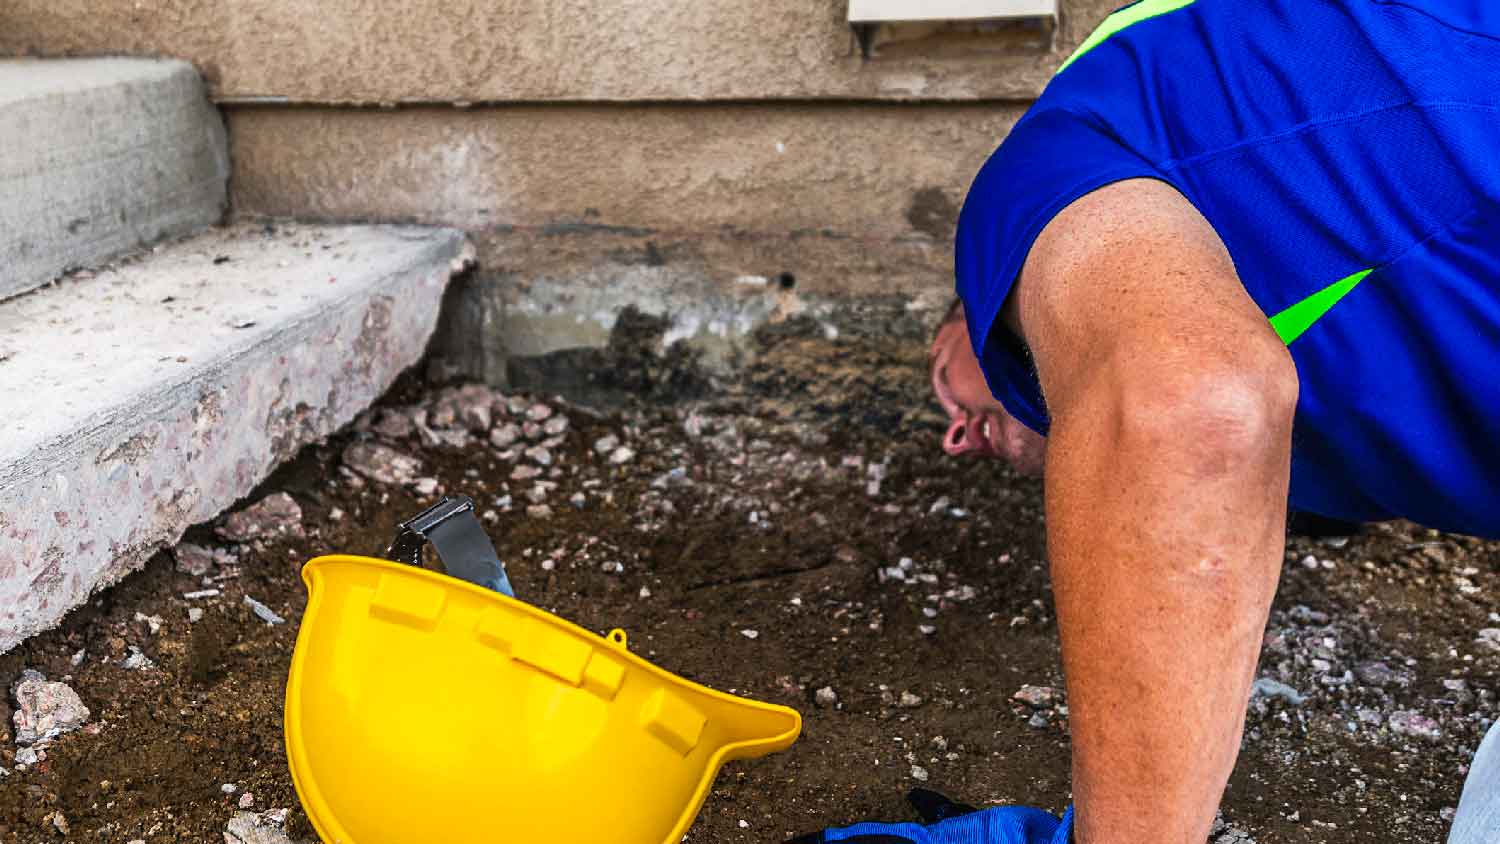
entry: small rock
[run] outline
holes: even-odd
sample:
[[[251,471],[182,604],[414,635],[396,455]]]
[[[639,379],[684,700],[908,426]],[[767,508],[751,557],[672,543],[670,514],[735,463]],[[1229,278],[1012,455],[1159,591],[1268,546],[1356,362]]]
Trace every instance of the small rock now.
[[[390,485],[406,485],[415,481],[422,466],[421,461],[387,446],[365,442],[355,442],[345,449],[342,460],[345,466],[358,474],[375,482]]]
[[[534,446],[525,450],[524,454],[526,458],[544,467],[553,465],[554,460],[552,453],[546,448],[542,446]]]
[[[834,689],[830,686],[826,686],[819,689],[815,692],[814,701],[819,707],[828,708],[835,707],[838,703],[838,697]]]
[[[63,812],[59,811],[54,811],[51,816],[51,823],[58,833],[66,837],[70,832],[70,826]]]
[[[202,577],[212,569],[215,563],[214,554],[208,549],[198,545],[184,542],[177,545],[172,551],[177,571],[195,577]]]
[[[1494,652],[1500,652],[1500,628],[1485,628],[1478,631],[1478,635],[1474,643],[1485,649]]]
[[[286,620],[263,603],[246,594],[243,599],[244,604],[259,618],[272,626],[284,624]]]
[[[407,411],[389,409],[381,409],[371,429],[380,436],[389,440],[400,440],[412,435],[415,430],[411,417]]]
[[[535,422],[528,421],[523,424],[521,429],[523,438],[533,442],[540,440],[544,437],[544,430],[542,426]]]
[[[129,645],[130,655],[123,661],[122,666],[128,670],[146,670],[155,667],[154,662],[148,657],[137,647]]]
[[[277,811],[258,813],[238,811],[227,825],[223,837],[226,844],[296,844],[286,834],[283,828],[284,815]]]
[[[49,740],[80,727],[90,718],[90,712],[73,689],[61,682],[49,682],[39,672],[30,671],[22,673],[22,679],[12,688],[17,707],[12,717],[15,729],[15,742],[20,745],[30,745],[43,740]]]
[[[614,435],[606,435],[596,440],[593,445],[593,450],[600,455],[608,455],[613,453],[618,447],[620,442],[618,437]]]
[[[945,737],[941,735],[937,735],[932,738],[930,743],[934,750],[941,752],[948,750],[949,744]]]
[[[911,773],[912,778],[920,782],[926,782],[929,778],[929,774],[926,769],[918,765],[912,765],[910,773]]]
[[[1391,730],[1396,734],[1420,738],[1431,741],[1438,741],[1441,737],[1441,731],[1438,724],[1432,719],[1412,711],[1399,711],[1391,714],[1387,722]]]
[[[195,600],[220,596],[221,590],[213,588],[185,592],[183,595],[184,599]]]
[[[1298,690],[1284,683],[1269,677],[1261,677],[1256,680],[1252,687],[1252,698],[1262,697],[1275,699],[1279,698],[1294,706],[1301,706],[1307,699]]]
[[[31,747],[20,747],[15,754],[15,763],[18,765],[32,766],[38,764],[39,759],[37,751]]]
[[[1361,682],[1371,685],[1383,687],[1392,686],[1408,686],[1412,681],[1412,676],[1407,672],[1394,669],[1384,662],[1376,661],[1369,661],[1357,665],[1354,670],[1355,674]]]
[[[536,403],[529,408],[526,415],[528,420],[539,423],[547,420],[553,416],[553,410],[550,406],[543,403]]]
[[[238,786],[233,783],[223,783],[220,788],[222,793],[228,795],[232,795],[238,791]]]
[[[514,468],[509,476],[510,480],[517,481],[523,481],[538,477],[543,474],[543,470],[535,466],[527,465],[521,465]]]
[[[192,607],[187,610],[188,619],[190,623],[195,623],[203,618],[204,614],[204,609],[196,607]]]
[[[1028,725],[1037,729],[1045,728],[1049,725],[1049,721],[1044,713],[1039,711],[1033,713],[1028,721]]]
[[[549,505],[543,504],[534,504],[528,506],[526,512],[529,517],[538,519],[547,518],[553,514],[553,510]]]
[[[923,624],[918,626],[918,631],[924,635],[933,635],[936,631],[936,627],[932,625],[927,625]]]
[[[1310,608],[1304,605],[1295,605],[1287,614],[1291,620],[1300,624],[1307,624],[1326,625],[1330,620],[1327,614]]]
[[[1020,690],[1013,694],[1012,699],[1022,702],[1034,708],[1042,708],[1050,706],[1056,701],[1057,695],[1055,688],[1045,686],[1023,685]]]
[[[433,496],[440,489],[440,483],[436,478],[428,477],[423,477],[415,480],[412,485],[413,490],[420,495],[426,497]]]
[[[570,421],[566,416],[558,415],[546,421],[543,427],[543,432],[550,437],[556,437],[565,433],[570,428]]]
[[[691,485],[692,481],[688,478],[686,466],[679,466],[655,478],[649,485],[654,489],[666,489],[674,487]]]
[[[903,691],[900,696],[898,702],[898,706],[902,708],[916,708],[921,706],[924,701],[923,698],[909,691]]]
[[[643,585],[638,592],[638,597],[642,599],[646,599],[651,597],[653,593],[651,591],[648,586]]]
[[[569,503],[578,509],[583,509],[586,505],[586,498],[585,494],[581,492],[577,492],[569,498]]]
[[[632,449],[626,446],[620,446],[611,452],[609,456],[609,462],[614,465],[622,465],[631,461],[636,456],[636,452]]]
[[[254,804],[254,798],[251,792],[244,792],[237,801],[238,808],[249,810]]]
[[[283,492],[269,495],[251,506],[230,515],[216,530],[219,536],[232,542],[246,542],[257,538],[287,535],[299,536],[303,535],[301,508],[291,496]]]
[[[520,440],[522,436],[522,429],[514,423],[508,423],[494,429],[490,435],[490,444],[502,449],[510,447]]]
[[[149,616],[137,611],[134,615],[134,621],[147,624],[149,632],[154,636],[159,633],[163,623],[163,619],[159,616]]]
[[[87,649],[80,649],[70,656],[70,665],[75,668],[81,665],[85,660],[87,656]]]
[[[475,389],[463,388],[455,400],[458,420],[468,431],[479,434],[489,430],[493,422],[492,408],[493,396],[487,388]]]
[[[760,634],[757,630],[751,629],[743,629],[739,631],[741,635],[748,639],[754,640],[758,638]]]

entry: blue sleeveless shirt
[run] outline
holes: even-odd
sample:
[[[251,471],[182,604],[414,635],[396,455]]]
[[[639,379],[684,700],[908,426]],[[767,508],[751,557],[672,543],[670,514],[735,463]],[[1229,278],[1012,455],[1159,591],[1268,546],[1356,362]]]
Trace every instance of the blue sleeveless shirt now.
[[[1239,279],[1290,349],[1302,384],[1293,440],[1292,506],[1347,520],[1408,519],[1446,530],[1500,538],[1500,0],[1142,0],[1113,14],[1060,71],[977,176],[960,217],[955,268],[972,340],[993,392],[1020,421],[1043,434],[1049,425],[1041,391],[1027,354],[996,318],[1037,235],[1058,212],[1083,195],[1118,180],[1149,177],[1173,185],[1212,225],[1232,255]]]

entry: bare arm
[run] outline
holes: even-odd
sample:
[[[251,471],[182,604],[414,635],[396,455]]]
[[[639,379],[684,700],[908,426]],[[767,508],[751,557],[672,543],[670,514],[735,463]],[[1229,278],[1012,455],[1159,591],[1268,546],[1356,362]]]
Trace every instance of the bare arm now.
[[[1138,180],[1116,184],[1085,197],[1056,217],[1032,250],[1007,314],[1032,348],[1052,419],[1046,470],[1048,533],[1071,713],[1074,790],[1079,844],[1203,844],[1238,751],[1248,693],[1282,559],[1296,374],[1290,357],[1236,278],[1228,254],[1206,221],[1175,191],[1160,182]]]

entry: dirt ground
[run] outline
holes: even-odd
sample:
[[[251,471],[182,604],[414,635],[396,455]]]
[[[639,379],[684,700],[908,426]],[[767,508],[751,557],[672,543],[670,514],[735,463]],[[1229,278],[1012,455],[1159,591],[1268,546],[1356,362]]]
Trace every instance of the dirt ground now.
[[[726,768],[687,840],[702,842],[773,842],[834,823],[911,818],[902,795],[919,783],[977,804],[1021,802],[1059,810],[1069,802],[1067,720],[1044,549],[1040,486],[999,466],[962,463],[940,456],[938,414],[925,395],[924,321],[894,301],[844,311],[838,331],[798,319],[763,331],[757,360],[732,379],[697,372],[690,354],[662,356],[631,338],[585,356],[567,402],[551,395],[506,397],[406,380],[351,429],[302,453],[242,505],[287,492],[301,511],[279,522],[261,511],[194,529],[187,541],[220,553],[196,575],[189,549],[165,553],[45,634],[0,657],[0,681],[7,687],[28,667],[73,687],[92,712],[87,727],[56,739],[24,770],[9,739],[0,751],[0,841],[220,842],[235,811],[292,808],[285,830],[294,840],[312,839],[286,770],[280,722],[284,681],[305,599],[298,566],[320,552],[383,553],[397,523],[447,492],[475,497],[521,597],[596,631],[627,628],[633,650],[690,679],[800,709],[805,734],[789,752]],[[1292,538],[1260,673],[1297,691],[1252,700],[1242,758],[1226,797],[1217,842],[1442,841],[1472,753],[1496,712],[1498,652],[1475,637],[1500,624],[1500,546],[1396,524],[1375,526],[1351,541]],[[359,474],[377,444],[420,461],[388,484]],[[242,600],[259,600],[289,623],[267,625]],[[576,404],[596,395],[616,400],[602,411]]]

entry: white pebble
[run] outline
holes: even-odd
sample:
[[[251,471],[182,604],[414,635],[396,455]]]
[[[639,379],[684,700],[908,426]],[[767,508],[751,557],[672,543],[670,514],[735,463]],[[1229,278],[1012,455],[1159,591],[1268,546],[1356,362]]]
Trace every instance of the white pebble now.
[[[742,629],[740,632],[745,638],[753,640],[757,639],[760,635],[758,631],[753,629]]]

